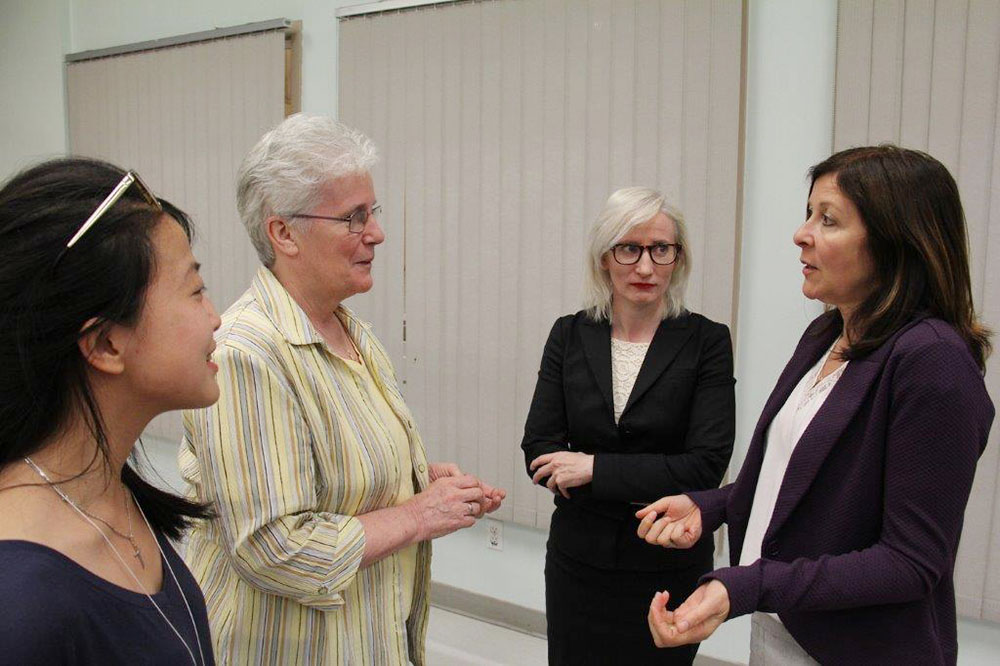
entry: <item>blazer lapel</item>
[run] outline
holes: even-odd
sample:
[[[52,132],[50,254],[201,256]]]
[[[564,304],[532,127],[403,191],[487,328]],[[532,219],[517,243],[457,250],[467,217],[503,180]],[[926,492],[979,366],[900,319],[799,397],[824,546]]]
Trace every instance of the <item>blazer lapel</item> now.
[[[823,404],[797,442],[785,473],[771,520],[765,535],[765,540],[778,531],[805,494],[817,475],[825,459],[850,423],[880,375],[896,340],[904,331],[919,321],[922,317],[903,327],[866,358],[851,361]]]
[[[623,416],[651,387],[673,361],[692,334],[692,329],[689,325],[689,316],[685,315],[680,317],[662,321],[651,342],[625,407],[622,412]]]
[[[611,375],[610,324],[606,322],[595,322],[584,317],[578,330],[580,334],[583,350],[596,382],[608,406],[609,413],[614,414],[614,408],[611,384]]]
[[[767,429],[803,376],[832,345],[839,332],[835,332],[825,335],[804,335],[792,357],[782,372],[772,392],[766,402],[756,426],[751,442],[760,444],[760,457],[762,458]]]
[[[839,332],[834,330],[823,336],[811,331],[823,329],[814,323],[801,338],[791,358],[784,368],[761,413],[752,436],[745,461],[738,474],[730,503],[734,506],[751,506],[763,461],[767,434],[771,423],[805,373],[812,367],[831,345]],[[738,561],[749,512],[749,507],[745,514],[735,518],[729,523],[733,541],[732,556]]]
[[[881,358],[870,358],[851,361],[819,410],[796,444],[785,473],[765,539],[777,532],[806,493],[819,471],[825,459],[855,415],[882,369],[882,355],[875,354]]]

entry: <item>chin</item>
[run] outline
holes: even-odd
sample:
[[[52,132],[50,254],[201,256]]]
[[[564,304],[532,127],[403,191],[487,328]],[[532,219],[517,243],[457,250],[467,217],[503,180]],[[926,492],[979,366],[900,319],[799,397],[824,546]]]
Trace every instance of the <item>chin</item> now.
[[[217,402],[220,396],[220,389],[213,377],[211,386],[206,386],[196,395],[192,395],[183,409],[199,409],[211,406]]]

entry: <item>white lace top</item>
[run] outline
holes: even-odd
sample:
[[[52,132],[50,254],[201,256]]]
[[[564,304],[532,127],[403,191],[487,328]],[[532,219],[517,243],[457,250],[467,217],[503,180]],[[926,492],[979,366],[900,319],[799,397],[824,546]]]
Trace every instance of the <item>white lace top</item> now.
[[[612,387],[614,406],[614,419],[617,424],[630,396],[636,379],[649,347],[651,343],[631,342],[611,338],[612,364]]]

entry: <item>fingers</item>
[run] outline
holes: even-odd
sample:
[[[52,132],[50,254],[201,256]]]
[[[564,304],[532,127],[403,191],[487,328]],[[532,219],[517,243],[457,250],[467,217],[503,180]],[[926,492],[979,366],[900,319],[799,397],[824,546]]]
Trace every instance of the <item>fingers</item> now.
[[[457,488],[466,489],[474,488],[479,489],[480,487],[480,482],[476,477],[466,474],[458,476],[449,476],[438,480],[441,482],[453,483]]]
[[[673,506],[683,499],[689,499],[684,495],[673,495],[664,497],[659,499],[636,512],[636,517],[642,519],[649,512],[654,511],[661,515],[668,512]]]
[[[647,617],[649,629],[656,646],[661,648],[670,646],[677,633],[673,625],[673,614],[665,608],[670,597],[667,591],[661,592],[657,591],[652,599]]]
[[[539,456],[532,461],[529,466],[529,470],[536,470],[539,466],[547,464],[551,461],[555,454],[556,453],[547,453]]]
[[[435,480],[441,478],[464,476],[460,468],[456,463],[448,462],[437,462],[428,464],[431,480]]]
[[[480,487],[476,486],[476,487],[460,489],[456,494],[457,499],[462,502],[471,502],[479,504],[483,504],[485,495]]]
[[[661,542],[660,538],[665,529],[666,529],[674,522],[666,517],[660,517],[653,522],[649,527],[644,538],[647,543],[654,545],[666,546],[667,544]]]
[[[552,475],[553,471],[553,465],[550,463],[546,463],[537,468],[532,477],[532,483],[539,484],[541,480]]]
[[[686,600],[676,609],[674,617],[678,631],[684,632],[705,622],[714,616],[719,615],[721,609],[718,597],[706,593],[707,584],[703,584]]]
[[[642,517],[637,530],[637,535],[641,538],[645,539],[645,538],[656,519],[658,514],[654,511],[649,511]],[[637,518],[641,512],[637,512]]]
[[[667,544],[675,546],[680,546],[685,542],[686,528],[684,521],[677,521],[664,530],[661,534],[661,545],[665,539]]]

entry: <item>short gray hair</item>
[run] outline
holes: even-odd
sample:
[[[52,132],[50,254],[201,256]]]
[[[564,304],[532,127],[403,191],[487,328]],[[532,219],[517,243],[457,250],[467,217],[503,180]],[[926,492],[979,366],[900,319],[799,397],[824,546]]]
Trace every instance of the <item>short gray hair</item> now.
[[[237,181],[237,209],[262,264],[270,267],[276,258],[267,234],[266,221],[269,217],[307,211],[319,203],[324,186],[338,178],[359,173],[368,173],[377,161],[376,148],[364,134],[328,117],[298,113],[287,118],[264,135],[245,157],[239,169]]]
[[[629,187],[620,189],[611,194],[590,232],[590,244],[588,256],[588,269],[585,274],[584,307],[590,317],[596,321],[610,321],[612,310],[612,284],[608,271],[601,267],[601,259],[627,233],[634,227],[650,220],[659,213],[663,213],[674,222],[676,234],[675,241],[681,246],[665,297],[664,319],[678,316],[687,310],[684,305],[684,296],[691,266],[685,223],[680,211],[668,203],[660,192],[646,187]]]

